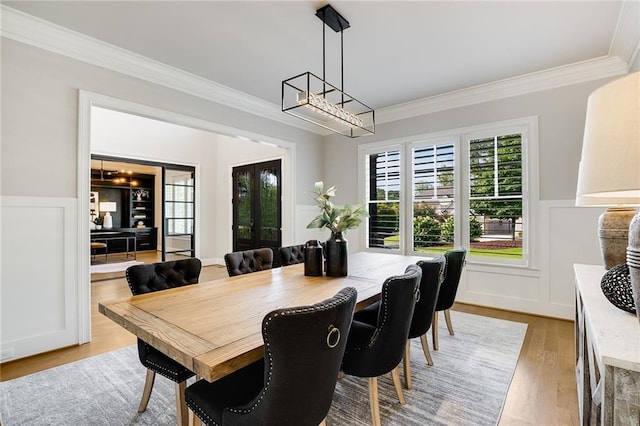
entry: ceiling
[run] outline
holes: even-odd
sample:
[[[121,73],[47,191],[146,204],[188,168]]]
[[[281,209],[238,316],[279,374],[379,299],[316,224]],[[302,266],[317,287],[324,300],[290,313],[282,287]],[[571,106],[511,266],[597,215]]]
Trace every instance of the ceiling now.
[[[602,57],[609,55],[622,5],[619,1],[524,2],[398,1],[337,1],[331,3],[352,25],[344,33],[344,91],[376,109]],[[276,2],[262,1],[201,1],[191,2],[143,1],[109,2],[3,1],[5,5],[248,94],[275,104],[280,104],[282,80],[306,71],[322,76],[322,23],[315,15],[315,10],[327,2],[295,1]],[[340,86],[340,52],[339,35],[327,28],[327,81]]]

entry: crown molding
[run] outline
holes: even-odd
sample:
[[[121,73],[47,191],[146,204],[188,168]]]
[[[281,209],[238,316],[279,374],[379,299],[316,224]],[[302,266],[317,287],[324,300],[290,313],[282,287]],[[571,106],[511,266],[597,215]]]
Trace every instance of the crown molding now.
[[[617,56],[627,63],[628,67],[632,65],[640,50],[640,25],[637,24],[640,22],[640,1],[623,1],[615,30],[609,49],[609,56]]]
[[[315,126],[282,113],[280,106],[263,100],[204,78],[107,43],[0,4],[1,19],[0,34],[4,37],[104,68],[170,88],[281,123],[315,133],[322,134]]]
[[[36,47],[205,99],[283,124],[321,135],[331,134],[326,130],[282,113],[280,106],[266,101],[149,58],[137,54],[0,4],[1,23],[0,35]],[[608,56],[463,89],[376,110],[377,124],[405,119],[432,113],[595,80],[628,74],[629,65],[638,53],[638,29],[635,23],[640,9],[638,2],[623,2],[620,14]]]
[[[628,70],[626,63],[617,57],[603,57],[564,66],[463,89],[413,101],[381,109],[376,112],[377,122],[381,123],[395,121],[446,110],[527,94],[604,78],[608,78],[626,74]]]

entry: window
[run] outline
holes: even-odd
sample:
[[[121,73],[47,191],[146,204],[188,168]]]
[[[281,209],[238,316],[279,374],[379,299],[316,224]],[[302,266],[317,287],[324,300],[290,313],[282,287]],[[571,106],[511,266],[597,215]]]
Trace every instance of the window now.
[[[167,170],[166,174],[165,191],[165,211],[167,227],[167,234],[172,236],[185,235],[193,234],[194,216],[194,182],[192,172],[185,172],[173,170]]]
[[[400,249],[400,235],[399,231],[400,221],[400,189],[401,185],[400,164],[400,150],[392,150],[367,155],[368,181],[366,194],[368,212],[370,216],[368,220],[368,247],[396,250]]]
[[[522,195],[523,191],[522,134],[518,133],[469,140],[469,243],[471,254],[518,259],[522,259],[522,246],[523,214]]]
[[[413,196],[412,213],[413,251],[427,251],[431,249],[438,251],[443,251],[452,247],[454,242],[453,227],[446,228],[448,223],[454,221],[455,187],[455,147],[453,142],[445,142],[441,143],[430,143],[426,145],[421,144],[412,148],[412,184]],[[448,235],[446,229],[451,231]]]
[[[365,193],[370,215],[367,230],[367,248],[417,253],[441,253],[454,247],[465,247],[469,252],[469,259],[489,263],[528,265],[527,241],[531,226],[529,193],[537,200],[537,188],[527,188],[527,182],[538,182],[530,170],[535,170],[536,150],[531,134],[538,134],[536,117],[428,135],[398,144],[391,149],[363,147],[367,185]],[[408,188],[406,200],[402,195],[404,188]]]

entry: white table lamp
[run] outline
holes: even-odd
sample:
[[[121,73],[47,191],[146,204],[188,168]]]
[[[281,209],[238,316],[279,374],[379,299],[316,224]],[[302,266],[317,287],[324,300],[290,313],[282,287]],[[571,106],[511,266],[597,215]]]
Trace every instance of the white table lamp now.
[[[109,229],[113,227],[113,223],[112,219],[111,212],[116,212],[116,202],[100,202],[99,207],[100,211],[105,212],[103,226],[105,229]]]
[[[599,233],[602,253],[607,269],[626,261],[630,269],[636,305],[639,306],[640,274],[640,216],[633,207],[640,205],[640,71],[603,85],[589,96],[587,109],[581,161],[579,167],[576,202],[577,206],[605,206],[610,207],[601,217],[599,223]],[[636,310],[640,319],[640,308]]]

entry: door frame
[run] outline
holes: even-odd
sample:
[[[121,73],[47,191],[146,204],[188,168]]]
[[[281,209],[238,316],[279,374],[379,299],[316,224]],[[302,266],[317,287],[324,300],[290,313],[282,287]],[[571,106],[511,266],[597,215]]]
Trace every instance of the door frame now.
[[[294,196],[296,192],[294,175],[295,171],[296,151],[295,143],[197,118],[81,89],[78,93],[77,181],[77,207],[78,217],[89,217],[90,170],[91,144],[91,107],[98,107],[158,120],[178,125],[202,130],[225,136],[237,137],[257,143],[265,143],[284,149],[287,154],[282,163],[283,195],[283,216],[282,221],[291,225],[283,229],[283,241],[294,241],[295,207]],[[90,244],[90,231],[83,221],[78,221],[78,235],[76,249],[78,272],[78,312],[79,344],[91,341],[91,300],[90,255],[85,249]],[[133,157],[123,152],[101,152],[93,151],[96,155]],[[197,243],[200,239],[196,237],[196,256],[199,256],[199,247]],[[196,179],[199,179],[199,166],[195,164],[196,170]],[[196,218],[201,218],[202,214],[197,214]],[[162,159],[170,163],[170,159]],[[202,228],[196,223],[197,229]]]
[[[282,159],[274,159],[265,161],[261,160],[232,167],[232,250],[237,251],[241,250],[237,246],[237,227],[240,223],[236,223],[236,199],[235,170],[241,168],[247,168],[252,167],[255,172],[259,165],[273,164],[277,163],[278,172],[277,179],[277,194],[279,198],[277,215],[278,221],[278,234],[277,247],[271,247],[274,251],[274,260],[278,260],[277,262],[274,262],[274,266],[279,266],[279,257],[277,255],[277,251],[278,247],[282,246]],[[256,185],[253,185],[253,196],[258,196],[252,199],[252,212],[255,218],[259,209],[259,192]],[[263,245],[255,244],[257,240],[261,240],[252,234],[252,248],[263,247]],[[257,173],[252,174],[254,184],[258,183],[259,179]],[[261,228],[262,220],[259,220],[255,228]]]
[[[161,242],[162,250],[161,249],[162,262],[166,261],[167,253],[167,237],[173,237],[168,234],[167,203],[167,169],[178,171],[188,172],[192,175],[193,183],[193,211],[192,215],[193,225],[192,231],[190,235],[190,250],[184,250],[190,252],[191,257],[196,257],[196,245],[198,240],[196,237],[198,231],[197,224],[199,224],[199,214],[200,210],[199,189],[201,182],[196,179],[196,170],[194,167],[174,165],[163,165],[161,173],[161,202],[162,206],[161,211],[161,219],[162,225]],[[181,236],[188,235],[186,233]]]

